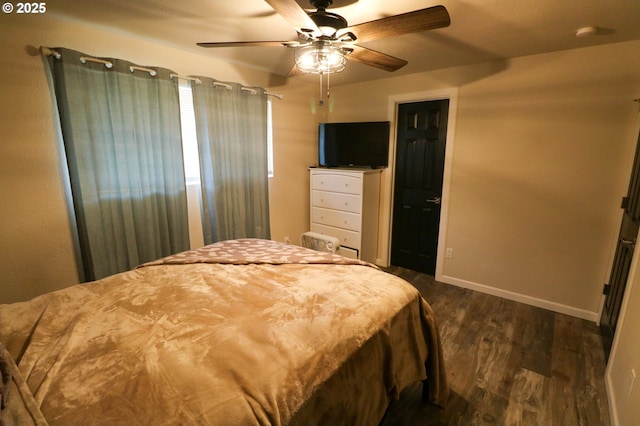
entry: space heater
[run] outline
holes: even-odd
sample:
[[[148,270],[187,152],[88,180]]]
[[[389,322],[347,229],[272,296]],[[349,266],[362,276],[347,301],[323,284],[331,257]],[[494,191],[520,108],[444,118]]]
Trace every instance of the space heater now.
[[[327,252],[336,254],[340,246],[338,238],[327,235],[314,232],[306,232],[301,235],[301,244],[303,247],[310,248],[317,251]]]

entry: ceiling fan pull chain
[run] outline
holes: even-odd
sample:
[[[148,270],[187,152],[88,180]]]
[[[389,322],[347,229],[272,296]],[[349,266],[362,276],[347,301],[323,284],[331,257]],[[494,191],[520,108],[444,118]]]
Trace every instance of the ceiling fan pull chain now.
[[[320,95],[319,106],[323,106],[324,105],[323,98],[323,73],[321,72],[319,73],[320,79]]]
[[[331,98],[330,97],[330,74],[332,73],[327,73],[327,99]]]

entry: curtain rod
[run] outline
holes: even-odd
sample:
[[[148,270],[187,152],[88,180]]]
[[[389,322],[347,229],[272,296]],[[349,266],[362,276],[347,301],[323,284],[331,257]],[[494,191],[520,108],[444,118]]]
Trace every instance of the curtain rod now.
[[[108,68],[112,68],[113,64],[109,61],[97,58],[94,58],[86,56],[82,56],[79,60],[83,63],[90,62],[102,63]],[[61,59],[61,54],[54,50],[44,46],[41,46],[40,50],[43,55],[48,56],[53,56],[57,59]],[[131,73],[137,70],[147,72],[152,76],[158,75],[156,71],[152,69],[133,65],[129,67]],[[195,81],[198,85],[202,83],[202,81],[195,77],[183,76],[173,73],[170,74],[170,78],[175,78]],[[232,86],[228,84],[220,82],[214,82],[213,84],[214,88],[219,86],[231,91]],[[283,95],[267,92],[265,90],[265,95],[268,96],[274,97],[280,100],[283,100]],[[246,91],[253,94],[257,93],[255,89],[248,87],[241,86],[241,91]]]
[[[228,84],[219,82],[213,82],[213,87],[223,87],[227,90],[232,90],[232,86]]]
[[[186,76],[182,76],[177,74],[172,73],[170,76],[172,78],[182,79],[186,80],[195,81],[197,85],[198,84],[202,84],[202,80],[199,79],[195,77]]]
[[[215,87],[223,87],[227,89],[227,90],[231,90],[232,86],[228,84],[220,82],[214,82],[213,85]],[[252,94],[256,94],[257,92],[256,90],[250,87],[241,86],[240,88],[243,92],[244,91],[248,92]],[[265,95],[275,97],[282,101],[284,95],[280,94],[276,94],[264,91]]]
[[[256,94],[258,92],[254,89],[249,87],[241,87],[241,90],[244,91],[248,92],[252,94]],[[265,91],[265,95],[275,97],[281,100],[283,99],[283,95],[281,94],[276,94],[268,92]]]
[[[104,64],[106,68],[112,68],[113,64],[109,61],[96,58],[82,56],[81,58],[80,56],[80,60],[84,65],[88,62],[92,62]]]
[[[130,72],[132,72],[132,73],[137,70],[140,71],[147,72],[152,76],[156,76],[158,72],[152,69],[133,65],[129,67]]]
[[[60,53],[49,48],[44,46],[41,46],[40,48],[41,54],[45,55],[46,56],[55,56],[56,59],[60,59],[61,58],[61,54]]]

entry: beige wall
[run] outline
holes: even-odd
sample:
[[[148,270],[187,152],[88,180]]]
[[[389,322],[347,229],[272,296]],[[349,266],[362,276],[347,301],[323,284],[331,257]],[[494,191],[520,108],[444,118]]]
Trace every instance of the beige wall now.
[[[275,176],[270,179],[270,209],[271,239],[300,245],[301,234],[309,230],[310,205],[309,180],[309,167],[318,163],[317,142],[318,123],[326,122],[330,109],[330,103],[326,102],[324,106],[320,106],[318,100],[318,81],[314,77],[294,86],[274,86],[272,91],[285,94],[283,101],[273,102],[274,162]]]
[[[309,198],[309,176],[308,167],[317,162],[317,123],[323,120],[324,110],[317,108],[313,98],[315,86],[304,85],[298,88],[283,91],[282,88],[273,88],[274,92],[285,93],[285,98],[281,101],[273,101],[274,177],[270,178],[270,207],[271,239],[282,242],[289,241],[294,244],[300,244],[300,235],[309,230],[310,203]]]
[[[611,413],[614,425],[640,425],[640,411],[637,406],[640,399],[640,335],[638,331],[640,327],[640,278],[640,250],[635,250],[626,290],[610,357],[607,367],[606,376],[607,391]],[[639,107],[637,126],[638,132],[640,132],[640,109]]]
[[[640,41],[533,56],[332,88],[331,110],[316,108],[316,85],[280,80],[266,73],[239,67],[203,56],[59,20],[51,16],[0,16],[0,88],[0,277],[0,303],[21,300],[78,282],[57,152],[54,119],[42,64],[35,48],[41,45],[69,47],[99,56],[121,57],[143,65],[170,67],[180,74],[198,74],[266,87],[285,96],[284,101],[274,101],[275,177],[270,180],[272,238],[281,241],[288,236],[294,244],[309,225],[308,166],[316,161],[316,124],[321,121],[382,120],[393,118],[393,99],[406,99],[416,95],[455,87],[458,97],[447,207],[445,246],[455,248],[455,258],[441,264],[440,277],[454,282],[563,309],[585,316],[598,315],[601,286],[606,280],[619,219],[619,201],[625,190],[633,145],[636,107],[631,100],[640,95]],[[637,308],[627,309],[608,372],[613,410],[622,423],[638,421],[632,403],[638,391],[627,397],[629,369],[640,371]],[[640,284],[634,284],[627,306],[638,307]],[[383,235],[378,257],[386,260],[388,235]],[[393,170],[385,170],[384,178],[389,192]],[[384,219],[390,218],[390,196],[387,192]]]
[[[606,373],[607,388],[612,416],[616,425],[640,425],[640,410],[637,405],[640,400],[640,335],[638,331],[640,327],[640,250],[636,250],[634,261],[623,309]],[[631,387],[632,370],[636,373],[635,385]]]
[[[454,249],[454,258],[443,260],[439,279],[596,320],[600,306],[602,285],[606,282],[613,243],[619,224],[621,198],[626,190],[630,161],[633,154],[636,104],[632,101],[640,91],[640,41],[539,55],[338,87],[334,89],[335,104],[330,121],[393,119],[393,106],[389,99],[451,88],[457,88],[457,119],[454,129],[450,189],[444,201],[448,214],[444,245]],[[379,252],[381,259],[387,259],[388,239],[383,235]],[[384,171],[390,192],[393,170]],[[391,212],[390,196],[382,210]]]
[[[276,177],[270,181],[272,217],[274,237],[280,240],[286,235],[295,236],[308,229],[308,187],[306,183],[306,167],[315,160],[315,126],[312,112],[298,107],[306,87],[311,92],[316,86],[278,78],[264,72],[239,67],[204,56],[57,19],[52,15],[13,15],[0,14],[0,86],[2,90],[0,97],[0,275],[0,303],[25,300],[48,291],[62,288],[78,283],[75,260],[61,178],[53,111],[42,60],[37,51],[38,46],[63,46],[98,56],[123,58],[142,65],[154,65],[169,68],[183,75],[203,75],[244,84],[273,87],[272,92],[285,94],[284,100],[274,102],[274,115],[281,124],[276,125],[275,134]]]
[[[456,68],[335,88],[335,103],[330,121],[394,119],[395,100],[427,98],[436,93],[450,93],[457,106],[447,192],[444,202],[444,245],[455,249],[454,259],[440,259],[438,279],[593,320],[599,317],[602,284],[607,281],[621,215],[620,202],[626,191],[637,133],[636,114],[639,106],[632,100],[640,96],[640,41],[560,52]],[[640,424],[637,407],[640,378],[629,393],[631,370],[640,376],[640,339],[637,331],[640,326],[640,254],[637,250],[624,316],[621,320],[607,372],[607,387],[614,424]],[[383,233],[378,257],[387,260],[389,237]],[[391,198],[389,193],[382,205],[383,218],[390,218]],[[384,171],[387,191],[391,188],[393,169]],[[380,227],[388,234],[388,222]]]

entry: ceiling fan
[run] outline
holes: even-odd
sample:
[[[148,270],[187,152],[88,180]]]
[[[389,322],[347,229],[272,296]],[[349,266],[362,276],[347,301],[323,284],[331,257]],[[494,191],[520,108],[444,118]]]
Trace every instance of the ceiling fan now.
[[[334,0],[310,0],[311,5],[318,10],[308,13],[297,4],[295,0],[265,0],[272,8],[289,22],[297,30],[298,40],[292,41],[252,41],[230,42],[210,42],[196,43],[202,47],[283,46],[296,49],[295,54],[296,65],[290,70],[289,77],[301,72],[308,73],[326,74],[342,71],[345,67],[347,54],[351,60],[388,71],[395,71],[406,65],[407,61],[360,46],[354,42],[366,42],[378,39],[450,26],[450,18],[445,6],[436,6],[349,26],[347,20],[341,16],[326,10]]]

